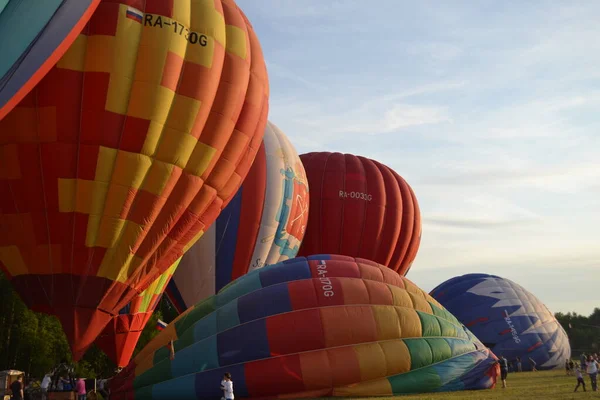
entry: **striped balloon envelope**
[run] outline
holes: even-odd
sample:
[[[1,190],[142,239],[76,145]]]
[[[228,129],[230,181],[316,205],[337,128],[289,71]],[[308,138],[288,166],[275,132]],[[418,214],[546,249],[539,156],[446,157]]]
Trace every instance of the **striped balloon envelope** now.
[[[269,121],[266,126],[263,142],[247,177],[242,186],[229,204],[221,213],[217,220],[194,246],[186,252],[166,290],[169,299],[179,313],[217,292],[228,283],[250,271],[295,257],[302,242],[309,213],[309,189],[303,165],[294,147],[286,136],[279,128]]]
[[[283,398],[337,396],[378,396],[425,392],[492,388],[499,370],[496,357],[451,314],[412,282],[383,266],[366,260],[334,255],[319,255],[306,258],[300,257],[254,271],[242,277],[181,315],[152,340],[111,383],[112,399],[207,399],[221,396],[219,383],[224,373],[231,372],[236,396],[257,398],[274,397]]]
[[[67,51],[87,23],[101,0],[0,0],[0,70],[0,120],[13,109],[48,72]]]

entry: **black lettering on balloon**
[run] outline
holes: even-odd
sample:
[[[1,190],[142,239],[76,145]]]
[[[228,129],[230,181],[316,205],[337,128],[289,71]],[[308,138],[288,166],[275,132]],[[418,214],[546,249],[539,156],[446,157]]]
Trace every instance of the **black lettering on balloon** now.
[[[162,17],[159,15],[154,22],[154,27],[159,26],[161,28],[165,27],[163,25]]]
[[[144,19],[144,26],[152,26],[152,22],[153,16],[152,14],[145,14]]]
[[[192,31],[187,27],[180,23],[174,20],[168,20],[167,17],[151,14],[144,14],[144,26],[163,28],[166,26],[173,27],[173,33],[176,34],[183,35],[188,42],[192,44],[198,44],[204,47],[208,46],[208,37],[207,35]]]
[[[198,34],[195,32],[191,32],[189,36],[189,42],[193,44],[196,44],[198,40]]]

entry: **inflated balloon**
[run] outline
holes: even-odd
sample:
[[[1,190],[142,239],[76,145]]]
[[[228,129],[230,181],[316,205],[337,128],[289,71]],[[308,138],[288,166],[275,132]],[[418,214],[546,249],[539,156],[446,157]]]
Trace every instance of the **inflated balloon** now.
[[[248,21],[232,0],[182,1],[146,0],[104,0],[68,51],[29,95],[0,122],[0,265],[30,309],[54,313],[60,318],[77,360],[116,314],[171,266],[200,237],[236,193],[260,146],[268,114],[268,80],[259,42]]]
[[[237,277],[264,264],[271,264],[295,257],[302,239],[308,214],[308,190],[303,166],[294,148],[285,135],[273,124],[268,121],[262,144],[245,181],[233,199],[199,241],[186,252],[172,279],[166,272],[159,279],[161,283],[153,289],[148,289],[129,305],[106,327],[97,344],[119,366],[127,365],[143,329],[155,308],[167,282],[170,289],[166,292],[179,313],[216,292]]]
[[[488,347],[497,355],[506,357],[511,362],[515,362],[518,356],[521,360],[523,370],[532,370],[530,358],[535,361],[537,369],[551,369],[563,366],[566,359],[570,359],[571,351],[568,336],[553,314],[538,298],[521,286],[510,280],[493,275],[483,274],[468,274],[450,279],[436,287],[431,294],[464,324]]]
[[[232,373],[237,397],[267,397],[378,396],[420,392],[491,388],[498,372],[495,356],[449,313],[434,300],[410,281],[387,268],[370,261],[335,255],[319,255],[314,257],[293,259],[250,272],[180,316],[148,344],[111,383],[111,399],[219,398],[221,392],[218,384],[224,372]]]
[[[376,161],[359,156],[337,153],[321,152],[304,154],[300,156],[305,168],[310,188],[310,214],[305,237],[299,253],[300,256],[324,253],[333,253],[369,259],[385,265],[403,275],[408,272],[416,256],[419,247],[421,235],[421,218],[417,200],[412,190],[405,180],[390,168]]]
[[[100,2],[100,0],[0,0],[0,120],[18,104],[23,98],[44,76],[64,54],[75,40]]]
[[[112,319],[95,341],[96,345],[119,367],[126,366],[129,362],[143,330],[159,302],[168,282],[171,278],[181,259],[179,259],[168,269],[155,280],[151,285],[138,295]]]
[[[308,188],[304,168],[294,147],[283,132],[269,121],[266,128],[262,146],[244,183],[232,201],[200,240],[185,254],[165,292],[179,313],[217,292],[228,283],[249,271],[295,257],[304,236],[308,213]]]

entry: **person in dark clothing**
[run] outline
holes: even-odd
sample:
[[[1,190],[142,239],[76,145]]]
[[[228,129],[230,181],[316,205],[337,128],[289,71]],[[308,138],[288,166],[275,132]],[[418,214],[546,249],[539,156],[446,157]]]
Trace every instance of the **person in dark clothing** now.
[[[508,373],[508,360],[503,356],[502,355],[499,359],[500,370],[501,372],[502,387],[506,389],[506,381]]]
[[[23,377],[22,375],[18,377],[18,379],[11,384],[12,398],[14,400],[23,400],[24,398],[23,387],[24,389],[23,381]]]

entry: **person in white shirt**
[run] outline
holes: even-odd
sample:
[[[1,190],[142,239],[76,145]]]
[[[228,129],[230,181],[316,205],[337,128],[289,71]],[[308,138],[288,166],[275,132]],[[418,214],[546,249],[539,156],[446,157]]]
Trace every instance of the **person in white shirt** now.
[[[233,386],[233,382],[231,378],[231,374],[228,372],[226,373],[225,373],[222,381],[221,382],[221,389],[224,393],[223,398],[226,400],[234,400]]]
[[[592,391],[597,391],[597,382],[598,366],[598,362],[590,355],[588,358],[587,368],[587,372],[589,376],[591,381]]]
[[[46,400],[47,398],[47,394],[49,386],[51,382],[51,376],[50,374],[46,374],[42,380],[40,387],[41,387],[42,393],[42,400]]]

